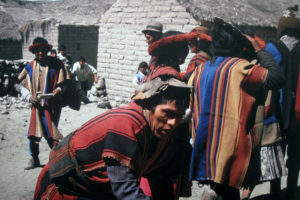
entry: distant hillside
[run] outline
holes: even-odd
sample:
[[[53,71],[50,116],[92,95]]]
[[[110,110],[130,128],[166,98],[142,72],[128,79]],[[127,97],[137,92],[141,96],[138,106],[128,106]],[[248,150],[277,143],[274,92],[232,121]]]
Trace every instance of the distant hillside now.
[[[0,0],[0,9],[11,15],[17,25],[21,26],[24,25],[27,21],[40,19],[41,18],[53,18],[58,20],[64,24],[97,24],[101,18],[101,17],[111,6],[116,0],[80,0],[72,0],[50,1],[32,1],[4,0]]]

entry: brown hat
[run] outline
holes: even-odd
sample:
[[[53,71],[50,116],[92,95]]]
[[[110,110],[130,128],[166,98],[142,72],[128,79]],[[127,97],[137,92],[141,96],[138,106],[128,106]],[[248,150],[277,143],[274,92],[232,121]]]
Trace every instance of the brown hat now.
[[[133,100],[142,100],[149,99],[153,96],[161,93],[170,87],[174,87],[180,89],[185,89],[190,90],[192,87],[181,81],[175,78],[171,78],[167,80],[163,81],[160,77],[158,77],[149,82],[147,82],[139,86],[137,95],[133,97]]]
[[[197,32],[201,34],[205,34],[209,35],[209,31],[207,27],[201,26],[197,27],[196,27],[191,30],[191,32],[197,31]]]
[[[288,7],[283,13],[283,14],[279,20],[278,24],[278,28],[277,31],[278,37],[280,37],[285,29],[299,29],[300,31],[300,19],[298,16],[297,18],[298,5],[294,5],[293,7]]]
[[[147,28],[141,31],[144,33],[144,34],[148,32],[153,32],[162,33],[162,24],[158,22],[154,21],[150,21],[146,27]]]

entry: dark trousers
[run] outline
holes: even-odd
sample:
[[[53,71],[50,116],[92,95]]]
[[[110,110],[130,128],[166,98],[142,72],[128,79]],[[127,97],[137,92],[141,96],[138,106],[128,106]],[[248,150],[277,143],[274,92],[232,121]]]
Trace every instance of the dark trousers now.
[[[30,155],[34,158],[38,158],[39,152],[39,146],[40,138],[28,138],[29,140],[29,147]],[[52,149],[54,142],[55,141],[51,138],[46,138],[48,144],[50,148],[51,149]]]
[[[80,93],[81,101],[85,102],[83,103],[88,103],[90,102],[87,96],[88,86],[88,81],[83,81],[78,83],[80,83],[81,90],[80,88]]]
[[[214,183],[212,184],[211,185],[211,189],[215,191],[217,195],[217,199],[215,200],[240,200],[240,195],[239,190],[229,186],[222,184],[218,184]]]
[[[80,81],[81,89],[82,90],[84,95],[87,96],[88,86],[88,81],[82,81],[81,83]]]
[[[293,129],[286,132],[287,144],[287,166],[288,170],[287,183],[287,199],[290,200],[298,199],[300,197],[297,197],[296,193],[298,193],[297,189],[298,181],[300,166],[300,126],[297,126],[299,127]]]

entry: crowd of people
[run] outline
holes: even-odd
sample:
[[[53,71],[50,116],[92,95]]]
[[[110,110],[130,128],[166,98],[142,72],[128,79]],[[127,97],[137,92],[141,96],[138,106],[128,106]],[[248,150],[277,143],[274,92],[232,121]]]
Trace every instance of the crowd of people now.
[[[97,71],[81,57],[71,68],[71,60],[67,57],[65,47],[59,48],[60,56],[56,56],[56,52],[51,51],[51,56],[46,55],[53,47],[43,38],[37,37],[29,48],[36,58],[26,66],[19,76],[22,96],[33,104],[28,134],[31,159],[27,169],[41,167],[38,157],[39,151],[38,144],[42,137],[46,139],[51,149],[49,161],[43,168],[37,180],[34,199],[158,199],[177,199],[191,196],[192,181],[207,186],[202,196],[202,200],[247,200],[256,185],[266,181],[270,182],[270,199],[296,199],[297,186],[300,163],[300,19],[297,15],[298,5],[287,9],[279,20],[278,27],[278,39],[265,42],[251,30],[215,17],[212,27],[199,26],[186,33],[171,30],[163,32],[163,25],[156,21],[151,21],[142,32],[145,36],[151,58],[149,62],[141,62],[133,81],[135,92],[129,105],[110,110],[91,119],[73,132],[63,138],[57,129],[61,107],[59,102],[70,86],[68,81],[75,75],[85,97],[89,86],[88,74],[92,74],[92,81],[97,82]],[[281,177],[287,174],[287,189],[286,196],[282,196],[280,184]],[[180,67],[186,60],[189,51],[195,54],[189,62],[186,71],[180,71]],[[286,148],[287,163],[283,163]],[[62,55],[65,59],[59,60]]]

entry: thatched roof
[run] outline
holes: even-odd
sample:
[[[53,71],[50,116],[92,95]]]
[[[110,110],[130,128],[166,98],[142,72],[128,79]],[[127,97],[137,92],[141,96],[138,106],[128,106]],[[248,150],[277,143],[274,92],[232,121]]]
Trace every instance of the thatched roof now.
[[[98,24],[102,16],[111,6],[117,0],[107,0],[103,1],[95,0],[66,0],[54,1],[46,2],[48,1],[30,2],[23,2],[16,0],[7,0],[5,1],[0,1],[0,9],[12,18],[15,23],[14,29],[17,25],[17,29],[22,27],[35,21],[42,19],[48,19],[53,18],[62,24],[84,24],[89,25],[94,24]],[[1,22],[2,18],[2,15],[0,15],[0,22],[2,23],[0,26],[0,39],[12,39],[15,32],[7,32],[13,28],[6,24]],[[7,33],[4,35],[10,36],[9,38],[2,36],[2,33]]]
[[[0,40],[10,39],[15,40],[20,40],[21,38],[21,36],[18,30],[18,26],[13,19],[11,15],[2,10],[0,10]]]
[[[300,0],[176,0],[188,10],[197,21],[212,21],[213,17],[218,17],[223,19],[226,21],[232,21],[238,24],[243,25],[255,26],[270,27],[277,27],[277,23],[279,18],[284,10],[288,7],[293,5],[297,3],[300,5]]]

